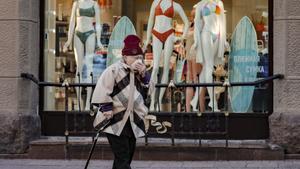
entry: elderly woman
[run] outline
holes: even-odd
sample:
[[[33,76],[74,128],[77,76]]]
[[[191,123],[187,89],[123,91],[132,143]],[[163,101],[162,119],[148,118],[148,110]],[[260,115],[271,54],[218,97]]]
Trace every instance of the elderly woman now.
[[[100,107],[100,110],[107,119],[110,119],[110,124],[104,129],[115,157],[113,167],[113,169],[130,169],[130,163],[131,163],[136,145],[136,138],[141,137],[145,135],[145,128],[144,119],[147,114],[148,110],[145,104],[145,100],[148,92],[148,83],[150,79],[150,75],[145,73],[146,67],[143,63],[143,53],[140,47],[140,39],[134,35],[129,35],[124,39],[125,46],[122,51],[123,59],[107,68],[98,80],[92,99],[92,104]]]

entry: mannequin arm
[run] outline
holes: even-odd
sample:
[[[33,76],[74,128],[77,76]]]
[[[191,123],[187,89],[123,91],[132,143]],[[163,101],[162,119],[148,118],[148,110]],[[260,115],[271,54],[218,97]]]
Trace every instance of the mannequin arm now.
[[[149,44],[151,40],[152,33],[152,29],[154,25],[155,11],[155,7],[156,5],[154,4],[157,4],[156,1],[157,0],[153,1],[152,5],[151,6],[150,13],[148,21],[147,30],[147,36],[146,43],[145,43],[143,48],[144,52],[145,50]]]
[[[224,10],[224,6],[222,1],[219,1],[219,5],[221,9],[221,13],[220,15],[221,19],[220,24],[220,41],[218,49],[218,57],[223,58],[225,49],[226,41],[226,19]]]
[[[95,18],[96,22],[95,26],[96,30],[96,34],[97,46],[102,49],[103,47],[101,43],[101,34],[102,28],[101,24],[100,9],[98,4],[95,0],[95,7],[94,5],[95,11]]]
[[[189,26],[189,21],[181,5],[180,5],[176,3],[175,4],[175,9],[177,9],[177,11],[179,14],[184,23],[184,27],[183,34],[181,38],[182,40],[185,39],[188,33],[189,28],[190,24]]]
[[[77,2],[74,2],[72,8],[71,16],[70,19],[69,28],[68,35],[68,39],[63,48],[63,51],[66,52],[72,41],[74,33],[75,25],[76,14]]]

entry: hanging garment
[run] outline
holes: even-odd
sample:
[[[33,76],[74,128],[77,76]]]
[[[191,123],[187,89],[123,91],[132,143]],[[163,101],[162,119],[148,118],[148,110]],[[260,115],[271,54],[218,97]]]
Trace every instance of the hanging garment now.
[[[106,62],[107,58],[106,54],[102,54],[101,52],[96,51],[94,55],[93,62],[93,83],[96,83],[99,78],[103,72],[106,68]]]

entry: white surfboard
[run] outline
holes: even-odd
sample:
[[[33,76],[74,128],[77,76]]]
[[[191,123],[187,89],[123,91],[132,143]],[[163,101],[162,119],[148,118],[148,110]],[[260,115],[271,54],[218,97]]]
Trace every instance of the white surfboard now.
[[[136,32],[134,26],[128,17],[124,16],[117,22],[117,23],[113,30],[113,31],[110,38],[108,48],[107,63],[107,67],[121,59],[122,55],[122,50],[124,46],[124,39],[129,35],[136,35]]]
[[[231,47],[231,52],[229,58],[229,78],[230,82],[252,82],[257,80],[258,63],[259,59],[258,52],[257,37],[255,29],[250,19],[246,15],[240,21],[236,27],[234,32],[232,36]],[[231,103],[231,107],[234,112],[240,113],[244,113],[248,111],[251,104],[255,86],[244,86],[242,87],[231,87],[229,91]]]

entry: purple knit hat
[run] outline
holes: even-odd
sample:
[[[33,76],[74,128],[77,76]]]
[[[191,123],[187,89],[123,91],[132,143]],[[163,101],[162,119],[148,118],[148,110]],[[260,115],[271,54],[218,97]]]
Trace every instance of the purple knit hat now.
[[[128,56],[141,55],[143,54],[143,52],[140,46],[140,43],[141,41],[139,37],[135,35],[129,35],[125,38],[124,43],[124,47],[122,51],[122,55],[124,56],[124,55]]]

